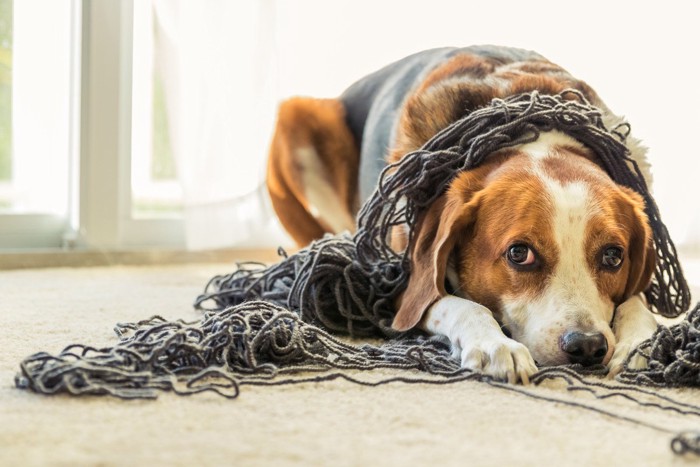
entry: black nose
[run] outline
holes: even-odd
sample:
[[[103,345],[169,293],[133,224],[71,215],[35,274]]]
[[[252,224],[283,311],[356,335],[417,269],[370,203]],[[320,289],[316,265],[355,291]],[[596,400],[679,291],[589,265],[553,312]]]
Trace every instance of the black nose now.
[[[585,366],[599,364],[603,361],[608,349],[607,342],[602,333],[596,333],[567,332],[561,337],[560,344],[561,349],[568,354],[570,363],[579,363]]]

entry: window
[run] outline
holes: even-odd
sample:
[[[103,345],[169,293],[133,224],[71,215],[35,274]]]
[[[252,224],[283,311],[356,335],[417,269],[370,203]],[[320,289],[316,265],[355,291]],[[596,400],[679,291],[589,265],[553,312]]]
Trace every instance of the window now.
[[[0,0],[0,209],[3,219],[0,229],[0,242],[3,247],[60,246],[70,226],[70,164],[74,140],[71,129],[75,112],[74,89],[74,2],[67,0],[26,0],[20,1]]]
[[[0,187],[0,249],[75,247],[125,249],[149,246],[178,247],[183,245],[182,220],[177,218],[182,203],[175,177],[173,160],[167,145],[167,122],[163,121],[163,105],[152,106],[153,94],[158,99],[157,89],[148,96],[147,114],[163,131],[153,132],[156,151],[149,148],[132,159],[132,89],[148,82],[150,77],[132,76],[132,57],[133,33],[144,35],[133,22],[132,2],[82,2],[78,0],[0,0]],[[145,167],[145,177],[134,176],[134,197],[132,201],[132,160],[135,174]],[[144,109],[134,106],[135,113]]]
[[[155,246],[168,248],[184,246],[184,233],[182,189],[178,180],[165,95],[165,83],[154,56],[154,2],[83,2],[76,0],[3,0],[3,32],[9,47],[3,47],[3,90],[13,107],[4,106],[7,142],[3,148],[3,176],[0,180],[0,249],[72,246],[105,249],[129,249]],[[259,186],[258,177],[248,177],[238,185]],[[263,161],[263,153],[249,160]],[[264,141],[264,132],[254,140]]]

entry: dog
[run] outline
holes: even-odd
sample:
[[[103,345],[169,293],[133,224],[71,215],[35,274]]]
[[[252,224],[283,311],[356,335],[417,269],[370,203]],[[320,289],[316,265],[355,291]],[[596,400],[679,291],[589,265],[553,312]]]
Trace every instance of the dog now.
[[[459,173],[419,219],[410,246],[404,229],[394,228],[390,239],[396,252],[409,248],[411,271],[407,287],[395,303],[397,311],[391,327],[401,332],[417,327],[431,334],[446,336],[462,366],[510,383],[526,383],[539,366],[570,364],[607,365],[611,376],[619,372],[632,349],[656,331],[657,323],[642,294],[651,281],[656,257],[643,199],[637,193],[612,181],[590,149],[559,131],[542,132],[536,141],[494,152],[479,167]],[[358,207],[375,190],[381,169],[416,149],[466,113],[488,105],[492,100],[533,91],[553,95],[572,88],[601,110],[608,128],[623,120],[611,112],[590,86],[535,52],[498,46],[432,49],[406,57],[358,81],[336,99],[293,98],[281,103],[268,161],[267,184],[273,206],[283,226],[301,247],[329,232],[355,231]],[[645,148],[630,136],[626,143],[651,184]],[[634,368],[644,367],[647,361],[637,354],[628,364]]]

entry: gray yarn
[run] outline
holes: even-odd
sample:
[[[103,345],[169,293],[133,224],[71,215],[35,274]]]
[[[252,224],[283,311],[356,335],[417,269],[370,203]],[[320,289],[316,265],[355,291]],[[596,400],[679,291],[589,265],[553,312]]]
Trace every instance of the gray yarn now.
[[[251,299],[267,301],[297,312],[303,320],[333,332],[346,333],[352,336],[382,336],[395,337],[401,334],[390,328],[394,313],[393,301],[403,276],[396,269],[399,263],[391,262],[365,276],[355,257],[356,249],[353,239],[347,234],[337,236],[328,236],[314,242],[299,252],[268,268],[254,263],[246,263],[230,274],[213,277],[205,288],[205,292],[196,299],[194,306],[198,309],[220,310],[243,303]],[[206,308],[207,300],[213,300],[214,307]]]
[[[637,165],[624,144],[626,125],[609,132],[603,124],[601,112],[576,91],[566,91],[555,97],[534,92],[505,99],[494,99],[490,106],[476,110],[444,129],[418,150],[408,154],[384,170],[377,190],[363,206],[358,217],[358,230],[353,239],[346,236],[324,238],[288,260],[249,276],[239,271],[227,276],[213,277],[204,294],[194,303],[197,308],[208,298],[214,298],[219,309],[238,304],[252,297],[270,300],[297,312],[306,320],[323,324],[329,330],[346,332],[354,336],[378,334],[393,337],[398,334],[390,327],[394,314],[393,301],[405,288],[410,272],[408,252],[394,252],[389,243],[391,227],[404,224],[409,227],[409,245],[412,241],[418,215],[442,194],[458,172],[476,167],[497,150],[536,140],[541,132],[555,130],[568,134],[594,151],[613,180],[638,192],[644,197],[658,259],[653,281],[645,292],[652,310],[668,317],[676,317],[690,307],[690,292],[677,259],[677,253]]]
[[[683,321],[671,327],[660,326],[651,338],[640,344],[628,358],[628,362],[634,355],[639,354],[646,358],[649,363],[648,368],[637,370],[628,369],[618,376],[618,380],[639,385],[675,387],[691,386],[700,387],[700,302],[689,312]]]
[[[440,339],[421,336],[394,341],[382,346],[365,345],[358,347],[343,342],[329,333],[303,321],[297,314],[268,302],[249,301],[244,304],[221,311],[205,311],[200,322],[168,321],[158,316],[136,323],[119,324],[114,328],[121,341],[113,347],[99,349],[79,344],[68,346],[57,357],[42,352],[27,358],[20,365],[21,373],[16,376],[15,383],[19,387],[45,394],[64,392],[75,394],[110,395],[125,399],[138,398],[156,398],[159,390],[171,390],[184,396],[210,390],[228,398],[237,397],[241,384],[262,384],[279,376],[328,370],[332,368],[344,370],[369,370],[378,368],[415,369],[450,379],[464,373],[450,356],[447,343]],[[475,373],[470,379],[479,379]]]
[[[665,433],[674,431],[582,403],[545,396],[522,387],[498,382],[487,376],[464,369],[451,357],[449,343],[437,337],[416,336],[390,340],[379,346],[365,345],[355,346],[342,341],[325,331],[301,320],[297,314],[268,302],[252,301],[221,311],[205,311],[200,322],[168,321],[158,316],[136,323],[120,324],[114,329],[121,339],[115,346],[101,349],[80,345],[67,346],[57,357],[43,352],[27,357],[20,365],[21,373],[15,377],[15,386],[44,394],[68,393],[75,395],[110,395],[124,399],[156,398],[159,391],[170,390],[182,396],[211,391],[228,398],[238,397],[241,385],[282,385],[343,379],[358,384],[374,386],[398,382],[414,384],[448,384],[471,380],[533,398],[577,407]],[[644,406],[686,415],[700,416],[700,406],[684,403],[645,389],[641,386],[615,385],[583,378],[583,374],[601,375],[606,370],[602,366],[590,368],[573,366],[544,368],[530,378],[534,386],[551,379],[564,380],[568,390],[586,391],[599,400],[619,396]],[[700,434],[693,432],[680,432],[670,441],[674,453],[700,452]],[[402,370],[401,376],[380,379],[371,383],[351,376],[350,370],[370,370],[379,368]],[[651,397],[653,402],[640,400],[635,394]],[[669,349],[666,359],[672,359],[673,349]]]
[[[558,130],[572,137],[592,150],[600,159],[604,168],[614,181],[638,192],[645,200],[645,210],[652,228],[657,259],[657,265],[652,283],[645,293],[652,310],[668,317],[675,317],[687,310],[690,305],[690,292],[677,259],[676,250],[636,162],[630,158],[624,140],[629,132],[629,125],[624,125],[609,132],[604,126],[600,110],[589,104],[578,91],[566,91],[557,96],[541,95],[537,91],[505,99],[494,99],[490,106],[476,110],[438,133],[420,149],[405,156],[398,162],[385,170],[380,180],[378,192],[365,204],[360,212],[355,240],[357,245],[357,258],[364,274],[373,274],[379,265],[386,269],[388,261],[400,261],[401,281],[405,283],[409,274],[407,252],[398,257],[388,244],[390,227],[399,224],[408,224],[410,245],[418,215],[440,196],[458,172],[476,167],[495,151],[536,140],[541,132]]]

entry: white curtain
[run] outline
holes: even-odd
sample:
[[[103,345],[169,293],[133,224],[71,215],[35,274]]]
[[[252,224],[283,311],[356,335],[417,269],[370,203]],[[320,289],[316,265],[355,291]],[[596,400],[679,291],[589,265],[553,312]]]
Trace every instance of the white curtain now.
[[[192,249],[280,244],[289,244],[275,219],[264,186],[264,168],[277,102],[274,39],[275,17],[273,0],[243,1],[209,0],[205,2],[182,0],[154,0],[155,26],[155,66],[163,78],[172,145],[185,201],[184,211],[187,246]]]

